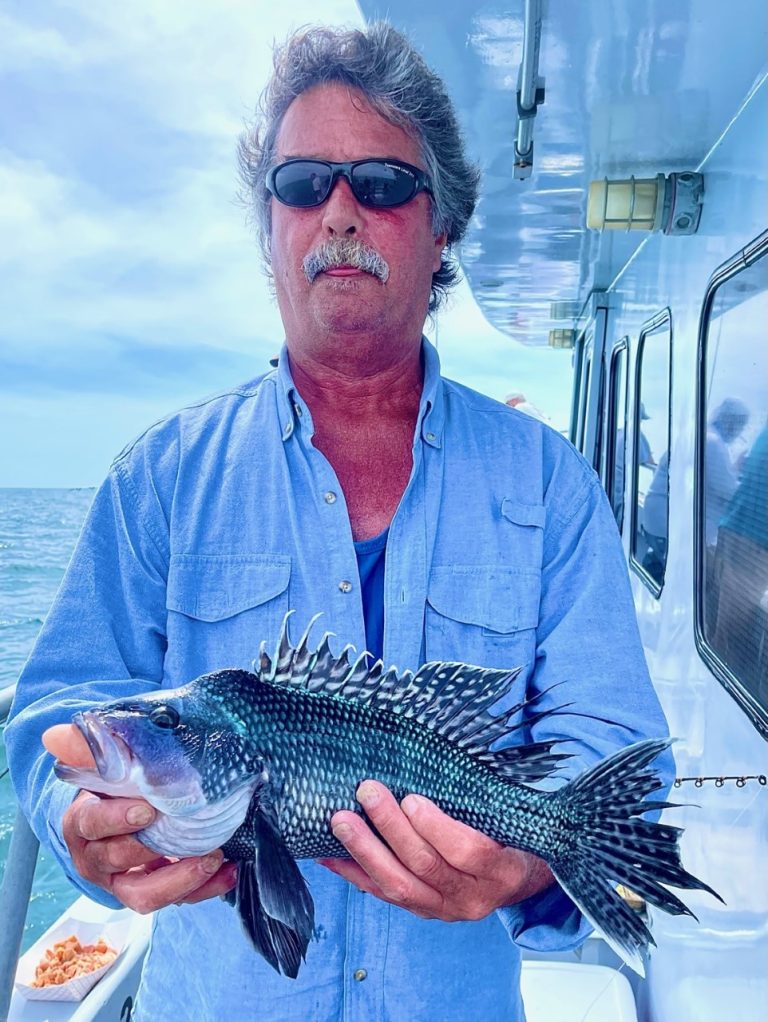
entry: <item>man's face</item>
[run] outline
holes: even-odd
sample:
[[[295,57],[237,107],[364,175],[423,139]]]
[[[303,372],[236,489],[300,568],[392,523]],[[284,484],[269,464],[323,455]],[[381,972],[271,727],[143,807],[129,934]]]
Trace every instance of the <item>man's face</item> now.
[[[358,204],[346,180],[340,179],[323,205],[306,209],[285,206],[272,198],[271,254],[276,293],[287,336],[294,352],[302,345],[343,344],[345,334],[391,340],[399,337],[411,343],[419,337],[427,311],[432,275],[439,267],[446,236],[433,237],[431,225],[431,199],[423,192],[404,205],[391,209],[374,209]],[[296,157],[325,159],[340,162],[372,157],[396,158],[424,169],[418,145],[403,129],[390,123],[372,109],[361,94],[338,84],[314,87],[297,98],[286,112],[277,140],[277,162]],[[303,269],[304,258],[329,239],[358,239],[374,249],[389,265],[387,282],[361,270],[320,272],[311,284]]]

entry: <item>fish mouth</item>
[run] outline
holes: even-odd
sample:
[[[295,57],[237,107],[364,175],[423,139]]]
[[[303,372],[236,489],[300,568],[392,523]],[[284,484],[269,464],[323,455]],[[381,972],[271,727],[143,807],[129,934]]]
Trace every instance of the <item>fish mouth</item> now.
[[[91,710],[74,714],[72,721],[84,737],[95,760],[97,775],[101,780],[109,784],[119,784],[127,780],[131,771],[132,756],[126,743],[118,736]],[[71,767],[57,761],[55,768],[57,776],[63,780],[83,780],[86,774],[96,777],[96,772],[79,767]]]

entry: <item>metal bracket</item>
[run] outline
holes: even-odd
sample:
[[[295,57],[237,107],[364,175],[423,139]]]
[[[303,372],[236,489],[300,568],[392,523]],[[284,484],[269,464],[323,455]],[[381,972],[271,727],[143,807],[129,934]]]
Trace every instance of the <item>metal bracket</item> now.
[[[704,191],[704,178],[701,173],[693,172],[671,173],[668,179],[669,207],[665,204],[664,233],[670,235],[688,235],[695,234],[699,226],[702,209],[702,198]]]
[[[522,107],[521,102],[521,91],[519,88],[516,93],[517,115],[519,120],[525,120],[533,118],[537,115],[538,107],[545,102],[545,87],[542,85],[536,88],[533,105],[527,108]]]

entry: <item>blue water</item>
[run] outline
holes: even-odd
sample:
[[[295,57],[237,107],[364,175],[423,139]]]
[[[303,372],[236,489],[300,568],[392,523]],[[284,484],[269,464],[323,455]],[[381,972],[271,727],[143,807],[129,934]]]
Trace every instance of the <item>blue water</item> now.
[[[93,489],[0,489],[0,688],[15,682],[30,652],[62,578],[93,496]],[[28,947],[57,917],[65,906],[72,902],[75,892],[54,861],[41,853],[36,872],[32,899],[25,929],[24,948]],[[0,741],[0,878],[4,869],[15,813],[14,799],[8,776],[2,776],[6,768],[4,747]]]

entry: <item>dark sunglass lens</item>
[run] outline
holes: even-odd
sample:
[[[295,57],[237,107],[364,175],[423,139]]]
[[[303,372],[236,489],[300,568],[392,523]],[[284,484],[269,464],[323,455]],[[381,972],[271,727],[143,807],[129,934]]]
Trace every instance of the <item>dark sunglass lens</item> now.
[[[324,201],[327,196],[331,179],[331,172],[327,166],[310,161],[299,161],[280,166],[274,177],[274,186],[278,199],[290,205],[305,207],[314,206]]]
[[[352,171],[353,190],[355,195],[361,203],[372,206],[385,207],[404,203],[412,197],[416,188],[416,180],[412,172],[401,166],[383,160],[363,163],[356,166]]]

